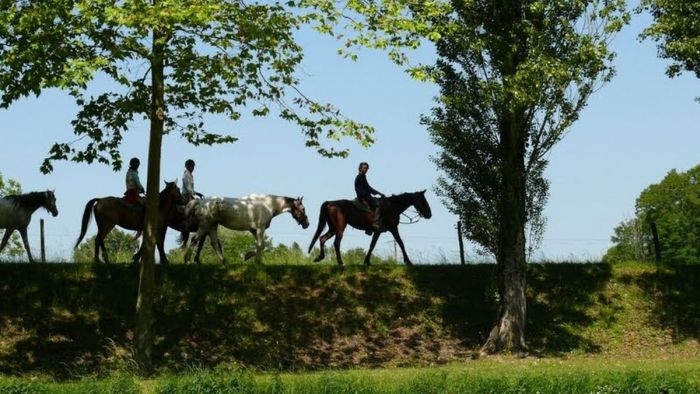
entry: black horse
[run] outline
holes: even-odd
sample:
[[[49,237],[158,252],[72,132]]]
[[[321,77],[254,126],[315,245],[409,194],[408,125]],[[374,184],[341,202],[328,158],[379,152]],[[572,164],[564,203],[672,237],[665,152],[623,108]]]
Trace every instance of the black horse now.
[[[338,264],[343,265],[340,250],[340,245],[345,228],[348,224],[358,230],[372,231],[373,213],[352,200],[336,200],[334,201],[326,201],[321,205],[318,228],[312,240],[308,250],[310,253],[314,245],[327,223],[330,229],[320,239],[320,253],[314,261],[321,261],[325,256],[324,243],[335,235],[334,246]],[[400,216],[409,206],[414,206],[420,216],[428,219],[432,216],[430,207],[425,197],[425,190],[417,192],[394,195],[380,200],[382,223],[382,229],[373,233],[371,243],[364,261],[365,265],[370,265],[370,256],[382,231],[389,231],[401,248],[403,254],[404,262],[408,265],[412,264],[407,254],[398,230]]]
[[[5,248],[11,235],[15,229],[19,231],[30,262],[33,262],[27,238],[27,228],[31,220],[32,214],[38,209],[42,207],[48,211],[55,217],[59,214],[56,205],[56,199],[53,191],[46,191],[44,192],[35,192],[24,194],[7,196],[0,199],[0,229],[6,229],[0,244],[0,252]]]

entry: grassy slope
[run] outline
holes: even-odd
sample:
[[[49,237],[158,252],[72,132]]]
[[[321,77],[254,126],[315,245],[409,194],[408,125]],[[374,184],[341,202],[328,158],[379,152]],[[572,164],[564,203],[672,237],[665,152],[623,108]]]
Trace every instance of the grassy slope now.
[[[157,363],[167,369],[233,363],[258,369],[290,370],[360,367],[389,367],[438,364],[467,359],[485,338],[495,311],[493,266],[397,266],[349,267],[343,270],[333,266],[256,266],[189,266],[159,267],[160,297],[157,303]],[[543,356],[665,359],[700,355],[700,288],[700,267],[687,266],[661,269],[633,264],[612,267],[601,264],[530,265],[527,337],[534,353]],[[62,378],[129,368],[129,349],[135,299],[137,269],[127,266],[0,264],[0,374],[41,374]]]

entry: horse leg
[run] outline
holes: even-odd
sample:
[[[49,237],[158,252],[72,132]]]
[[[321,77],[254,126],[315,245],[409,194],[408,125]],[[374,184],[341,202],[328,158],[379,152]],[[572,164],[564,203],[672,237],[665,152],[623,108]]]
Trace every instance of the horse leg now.
[[[210,241],[212,247],[216,252],[221,262],[221,263],[225,263],[225,260],[221,244],[218,239],[218,225],[211,229],[209,233]]]
[[[184,263],[189,264],[192,252],[192,248],[196,246],[196,251],[195,262],[199,264],[199,254],[203,245],[205,234],[203,234],[199,231],[194,233],[191,241],[187,247],[184,258]]]
[[[100,235],[99,230],[96,236],[95,235],[94,246],[94,263],[100,263],[100,256],[99,258],[100,250]]]
[[[13,231],[15,231],[12,229],[5,229],[5,231],[1,242],[0,243],[0,252],[5,248]]]
[[[102,252],[102,256],[106,264],[109,264],[109,259],[108,254],[105,243],[106,233],[104,236],[100,238],[100,247]]]
[[[199,234],[195,233],[193,237],[192,241],[186,248],[184,256],[184,262],[185,264],[189,264],[192,252],[192,247],[197,244],[198,244],[199,238]]]
[[[167,256],[164,249],[164,241],[167,231],[167,226],[163,226],[163,229],[158,232],[157,242],[157,246],[160,258],[160,263],[166,265],[169,263]]]
[[[189,239],[189,232],[185,231],[183,231],[182,230],[180,239],[182,240],[181,248],[183,249],[187,248]]]
[[[19,229],[20,234],[26,251],[29,259],[29,262],[32,263],[34,262],[33,258],[32,258],[30,249],[27,236],[27,228],[25,227]]]
[[[367,253],[364,260],[364,264],[366,265],[370,265],[370,257],[379,237],[381,233],[375,231],[373,234],[371,242]]]
[[[340,246],[344,231],[344,229],[340,229],[340,230],[336,232],[336,234],[334,242],[334,247],[336,255],[337,262],[339,266],[343,266],[342,255],[341,257]]]
[[[199,265],[201,262],[200,257],[202,249],[203,249],[206,238],[206,234],[204,236],[194,239],[191,243],[191,245],[195,243],[195,239],[197,241],[197,248],[195,256],[195,263]]]
[[[256,256],[255,260],[256,264],[262,264],[262,255],[264,247],[264,228],[262,228],[257,230],[256,235]]]
[[[391,233],[396,241],[400,247],[403,255],[404,261],[406,265],[412,265],[412,263],[409,258],[407,254],[405,249],[404,244],[399,234],[398,228],[397,227],[395,228],[390,230]]]
[[[98,228],[98,235],[96,239],[96,243],[99,239],[99,245],[102,252],[102,256],[105,263],[109,265],[109,258],[105,243],[106,236],[111,232],[114,227],[114,225],[103,227]]]
[[[320,254],[314,259],[314,262],[318,262],[324,259],[325,257],[325,243],[328,239],[332,238],[335,234],[331,227],[329,231],[322,235],[319,239],[320,250]]]

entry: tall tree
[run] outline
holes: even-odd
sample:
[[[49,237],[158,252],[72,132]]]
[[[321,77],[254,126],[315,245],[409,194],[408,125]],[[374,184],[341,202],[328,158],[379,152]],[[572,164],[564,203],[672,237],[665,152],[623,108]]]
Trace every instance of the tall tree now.
[[[658,53],[660,57],[673,60],[666,70],[668,77],[676,77],[684,70],[694,73],[696,77],[700,78],[700,36],[700,25],[697,21],[700,17],[700,0],[642,0],[638,11],[648,10],[654,19],[653,23],[641,33],[641,37],[654,40],[658,43]]]
[[[409,64],[405,48],[417,47],[428,39],[436,45],[438,61],[431,67],[412,66],[408,69],[413,77],[435,81],[440,87],[437,105],[423,121],[428,127],[434,142],[443,149],[434,160],[446,174],[438,182],[438,190],[447,204],[465,224],[467,236],[496,257],[498,270],[498,296],[500,304],[496,321],[482,351],[488,353],[504,351],[525,352],[526,227],[529,222],[535,242],[545,225],[542,211],[548,192],[547,182],[543,176],[548,154],[577,118],[592,93],[613,75],[611,64],[614,54],[608,49],[608,42],[628,19],[624,0],[469,0],[439,1],[384,0],[380,1],[349,1],[349,10],[365,18],[361,20],[343,10],[335,10],[339,17],[325,24],[346,20],[359,34],[346,40],[346,47],[363,46],[388,49],[391,59],[400,64]],[[332,8],[332,1],[310,0],[320,8]]]
[[[324,141],[350,137],[365,145],[371,144],[371,128],[348,119],[332,106],[312,100],[299,91],[295,73],[303,57],[302,48],[294,41],[293,32],[316,16],[297,7],[295,1],[246,2],[242,0],[42,0],[0,1],[0,107],[8,107],[15,99],[31,94],[38,95],[47,88],[67,89],[80,108],[72,126],[78,138],[74,143],[56,143],[40,169],[50,173],[54,159],[91,163],[95,161],[111,165],[117,171],[122,164],[119,148],[124,135],[138,118],[150,122],[144,260],[141,265],[135,339],[136,358],[145,372],[152,370],[152,307],[154,291],[154,254],[162,137],[174,130],[194,145],[234,142],[232,134],[211,132],[205,126],[207,115],[224,116],[235,121],[247,110],[255,116],[266,116],[272,110],[300,127],[306,138],[306,145],[327,156],[347,156],[347,151],[327,147]],[[111,81],[108,87],[93,81],[98,77]]]
[[[435,143],[442,148],[435,161],[447,176],[439,179],[438,190],[452,210],[460,216],[473,240],[495,254],[498,268],[498,293],[500,304],[496,322],[481,351],[488,353],[504,350],[526,352],[525,334],[526,310],[526,229],[529,223],[531,246],[537,245],[544,228],[543,208],[548,194],[548,183],[544,177],[548,153],[564,136],[598,86],[612,77],[612,54],[607,45],[611,35],[620,29],[625,15],[623,1],[548,1],[504,0],[500,1],[453,1],[455,12],[448,17],[452,28],[436,42],[439,59],[431,71],[442,91],[431,116],[424,117]]]

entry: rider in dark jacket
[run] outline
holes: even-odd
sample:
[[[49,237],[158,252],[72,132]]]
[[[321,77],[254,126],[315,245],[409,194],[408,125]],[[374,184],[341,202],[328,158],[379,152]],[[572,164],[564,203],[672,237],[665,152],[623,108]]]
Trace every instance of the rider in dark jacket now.
[[[367,180],[366,176],[369,166],[367,162],[361,162],[358,168],[359,172],[355,179],[354,185],[358,200],[364,202],[373,212],[373,222],[372,226],[375,231],[380,231],[381,224],[380,207],[376,199],[373,195],[378,195],[383,198],[385,195],[370,186]]]

